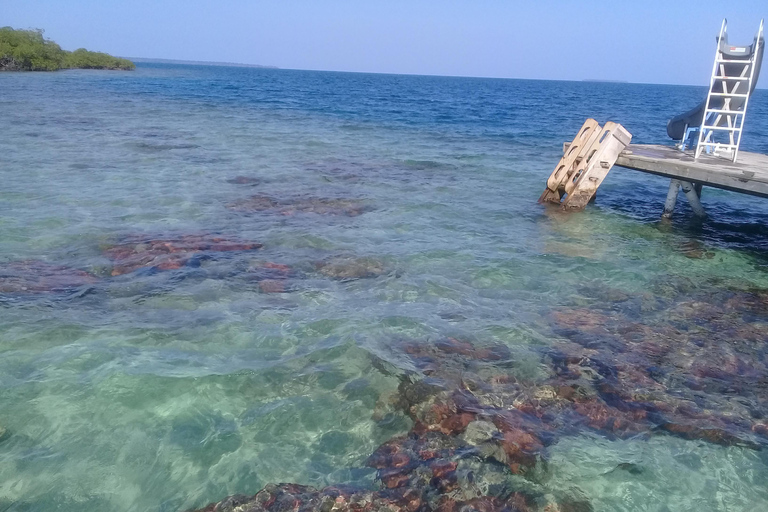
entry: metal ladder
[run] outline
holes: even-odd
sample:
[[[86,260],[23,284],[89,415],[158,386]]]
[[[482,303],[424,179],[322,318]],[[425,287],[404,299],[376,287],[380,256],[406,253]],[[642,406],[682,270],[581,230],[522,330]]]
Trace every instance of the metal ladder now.
[[[718,35],[716,52],[704,114],[698,134],[698,141],[695,154],[697,159],[705,149],[708,154],[728,157],[735,163],[738,153],[746,111],[754,77],[755,66],[759,52],[754,48],[749,59],[738,59],[736,55],[727,55],[722,52],[722,43],[727,35],[727,20],[723,19],[719,36]],[[761,20],[758,34],[755,40],[755,46],[761,41],[763,33],[763,20]],[[746,54],[748,47],[730,46],[730,53],[742,51]]]

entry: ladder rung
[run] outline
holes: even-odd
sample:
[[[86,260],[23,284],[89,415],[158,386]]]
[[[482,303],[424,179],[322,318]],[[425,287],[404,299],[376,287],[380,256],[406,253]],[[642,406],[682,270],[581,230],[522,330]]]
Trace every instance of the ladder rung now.
[[[702,128],[705,130],[709,129],[711,130],[734,131],[741,131],[741,128],[729,127],[716,126],[708,125],[704,125]]]
[[[738,63],[747,65],[752,63],[752,62],[751,58],[746,60],[730,59],[717,59],[716,62],[721,63]]]
[[[742,115],[742,116],[746,113],[743,111],[728,110],[720,109],[706,109],[706,113],[719,113],[735,115]]]
[[[719,93],[714,92],[710,93],[711,96],[726,97],[741,97],[745,98],[749,96],[748,94],[744,93]]]
[[[735,77],[723,76],[719,76],[715,75],[717,76],[713,76],[713,78],[718,79],[728,80],[741,81],[746,81],[750,80],[750,77]]]

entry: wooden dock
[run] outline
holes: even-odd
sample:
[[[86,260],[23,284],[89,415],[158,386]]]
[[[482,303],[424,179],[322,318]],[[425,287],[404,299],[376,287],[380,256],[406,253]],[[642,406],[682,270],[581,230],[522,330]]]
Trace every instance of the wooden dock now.
[[[693,210],[697,215],[704,216],[705,212],[700,200],[702,188],[708,186],[761,197],[768,198],[768,155],[740,151],[737,163],[721,157],[704,154],[695,160],[693,150],[683,152],[671,146],[638,144],[629,144],[617,157],[615,165],[626,168],[670,178],[670,186],[663,212],[663,217],[670,217],[676,204],[678,194],[680,190],[684,192]],[[571,143],[566,142],[564,146],[564,154]]]
[[[768,198],[768,155],[740,151],[736,163],[724,158],[703,154],[695,161],[693,157],[693,151],[681,152],[672,146],[631,144],[620,153],[615,165],[695,184],[714,187]]]

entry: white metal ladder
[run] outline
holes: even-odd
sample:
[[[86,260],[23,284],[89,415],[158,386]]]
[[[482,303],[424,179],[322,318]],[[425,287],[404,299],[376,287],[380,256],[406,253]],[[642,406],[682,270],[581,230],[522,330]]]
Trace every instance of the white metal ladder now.
[[[723,19],[721,30],[717,40],[717,46],[705,109],[698,135],[698,142],[694,158],[699,157],[703,151],[717,155],[728,157],[735,162],[737,157],[749,98],[754,78],[755,66],[759,53],[758,49],[763,33],[763,20],[761,20],[759,30],[749,59],[739,59],[737,54],[741,51],[746,54],[750,47],[730,46],[728,54],[723,52],[723,42],[727,40],[727,20]]]

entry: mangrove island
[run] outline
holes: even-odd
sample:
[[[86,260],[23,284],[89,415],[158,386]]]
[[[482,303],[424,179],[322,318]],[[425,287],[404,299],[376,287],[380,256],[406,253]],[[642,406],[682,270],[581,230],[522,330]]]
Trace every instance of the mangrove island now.
[[[44,31],[40,29],[28,30],[16,30],[10,27],[1,27],[0,32],[0,71],[54,71],[62,69],[88,69],[131,70],[135,69],[135,64],[129,60],[112,56],[105,53],[88,51],[82,48],[71,52],[64,50],[56,43],[43,37]]]

